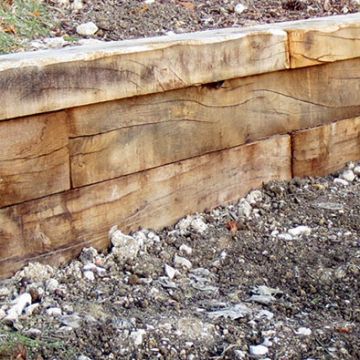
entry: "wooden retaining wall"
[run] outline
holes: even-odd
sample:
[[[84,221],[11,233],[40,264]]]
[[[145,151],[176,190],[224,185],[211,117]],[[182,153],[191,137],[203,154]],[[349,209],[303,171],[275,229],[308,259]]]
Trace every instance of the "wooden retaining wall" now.
[[[184,215],[234,201],[253,188],[273,179],[289,179],[294,176],[323,175],[340,168],[347,161],[360,159],[360,14],[240,29],[230,29],[131,41],[125,41],[95,46],[0,56],[0,277],[7,277],[29,261],[43,261],[59,265],[77,255],[83,246],[106,248],[108,244],[108,230],[114,225],[128,232],[141,227],[159,228],[171,224]]]

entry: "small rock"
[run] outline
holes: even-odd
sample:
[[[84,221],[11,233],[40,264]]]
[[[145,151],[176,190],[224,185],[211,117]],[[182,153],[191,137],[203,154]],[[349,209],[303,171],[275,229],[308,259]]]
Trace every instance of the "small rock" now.
[[[267,354],[269,350],[268,349],[266,346],[262,345],[251,345],[250,348],[250,355],[257,358],[257,357],[261,357]]]
[[[246,199],[241,199],[238,206],[238,212],[240,217],[246,217],[246,218],[250,217],[252,211],[252,207],[251,206]]]
[[[61,319],[59,319],[62,325],[69,326],[72,328],[79,328],[81,324],[81,317],[76,314],[73,314],[69,315],[64,315],[59,318]]]
[[[78,356],[76,360],[92,360],[92,359],[84,355],[79,355],[81,356]]]
[[[253,205],[258,203],[262,201],[263,197],[263,195],[261,191],[259,190],[253,190],[255,191],[251,191],[246,197],[246,201],[250,204]]]
[[[281,233],[277,235],[278,239],[281,240],[287,241],[291,241],[293,240],[293,236],[288,233]]]
[[[51,266],[38,263],[29,263],[29,264],[16,274],[15,277],[17,280],[21,280],[23,278],[28,278],[32,280],[34,282],[41,282],[49,279],[53,277],[54,275],[54,270]]]
[[[55,307],[50,308],[46,309],[46,314],[50,316],[57,317],[62,315],[62,311],[61,308]]]
[[[41,330],[40,330],[36,328],[31,328],[29,329],[24,332],[26,336],[27,336],[33,339],[40,338],[42,333]]]
[[[142,242],[135,238],[124,234],[115,226],[110,230],[109,235],[112,245],[113,243],[114,249],[113,247],[112,252],[116,257],[118,261],[124,261],[128,259],[132,259],[136,257],[142,245]]]
[[[155,3],[155,0],[145,0],[144,3],[147,4],[151,4]]]
[[[4,298],[10,295],[10,289],[6,288],[7,287],[4,287],[0,288],[0,298]]]
[[[130,337],[132,340],[135,346],[140,346],[143,342],[143,338],[146,333],[147,332],[143,329],[139,329],[139,330],[131,332]]]
[[[355,166],[353,170],[353,171],[356,175],[360,176],[360,165],[356,166]]]
[[[291,236],[295,237],[308,236],[311,234],[311,229],[310,227],[301,225],[294,228],[288,230],[288,232]]]
[[[46,285],[46,289],[51,292],[55,291],[59,286],[59,282],[55,279],[53,278],[48,280],[47,279]]]
[[[189,246],[185,244],[182,244],[179,249],[181,253],[184,253],[189,256],[192,254],[192,248]]]
[[[246,358],[246,353],[244,351],[240,350],[234,350],[235,359],[237,360],[241,360]]]
[[[312,332],[311,329],[304,327],[300,327],[296,332],[297,335],[306,336],[310,336]]]
[[[38,303],[37,303],[29,305],[25,310],[25,314],[28,316],[31,316],[40,306],[40,304]]]
[[[95,280],[95,276],[93,272],[94,271],[87,270],[89,271],[84,271],[83,274],[84,277],[90,281],[94,281]]]
[[[178,273],[179,275],[179,271],[170,266],[166,264],[165,263],[165,267],[164,267],[166,275],[168,276],[171,281]]]
[[[251,313],[251,309],[245,305],[240,303],[222,309],[220,310],[213,311],[208,313],[208,316],[215,319],[223,317],[225,318],[229,318],[232,320],[236,320],[244,317]]]
[[[202,218],[198,217],[195,217],[191,222],[191,227],[192,229],[200,234],[202,234],[206,232],[208,228],[208,225],[204,222]]]
[[[234,9],[234,11],[238,14],[240,14],[244,12],[247,8],[246,6],[240,3],[236,5]]]
[[[192,263],[187,259],[183,257],[176,255],[175,254],[174,261],[174,265],[177,267],[181,267],[190,270],[192,267]]]
[[[78,25],[76,28],[76,32],[80,35],[85,36],[91,36],[95,34],[98,30],[98,27],[92,22],[89,22]]]
[[[20,295],[13,301],[14,305],[9,309],[5,318],[6,321],[15,321],[18,319],[19,315],[21,315],[25,308],[32,303],[32,298],[30,294],[28,293],[24,293]]]
[[[4,310],[0,308],[0,320],[4,318],[6,315],[5,311]]]
[[[74,0],[71,7],[72,7],[73,10],[80,10],[82,9],[84,5],[82,0]]]
[[[352,182],[355,178],[356,176],[352,170],[348,169],[349,170],[345,170],[340,176],[340,178],[341,178],[349,182]]]
[[[64,47],[67,43],[64,39],[63,37],[55,37],[53,38],[47,38],[43,39],[43,41],[45,44],[47,48],[60,48]]]
[[[97,250],[95,248],[91,247],[87,248],[83,248],[79,257],[80,261],[85,265],[89,263],[93,263],[94,262],[96,257],[98,254]]]
[[[187,234],[189,228],[191,224],[192,218],[189,216],[186,217],[182,219],[177,223],[176,228],[178,228],[180,232],[180,234],[184,235]]]
[[[335,184],[339,184],[345,186],[349,185],[348,181],[345,180],[340,178],[335,178],[334,181]]]

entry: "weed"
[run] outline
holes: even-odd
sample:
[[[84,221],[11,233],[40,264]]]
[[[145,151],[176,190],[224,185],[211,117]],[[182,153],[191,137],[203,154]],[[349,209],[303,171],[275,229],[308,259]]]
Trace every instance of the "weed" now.
[[[42,37],[49,35],[50,31],[54,26],[53,21],[49,14],[47,7],[39,0],[14,0],[13,2],[8,4],[4,2],[0,2],[0,53],[7,53],[17,49],[21,49],[24,45],[24,41]]]

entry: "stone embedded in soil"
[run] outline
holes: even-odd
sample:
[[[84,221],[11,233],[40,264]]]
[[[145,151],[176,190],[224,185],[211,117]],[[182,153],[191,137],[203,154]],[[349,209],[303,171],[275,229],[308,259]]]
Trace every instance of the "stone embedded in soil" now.
[[[79,35],[86,36],[91,36],[93,35],[99,30],[95,23],[91,22],[87,22],[79,25],[76,27],[76,31]]]
[[[246,200],[249,204],[253,205],[259,203],[263,200],[263,193],[259,190],[253,190],[246,196]]]
[[[136,257],[142,245],[142,242],[135,238],[124,234],[115,226],[110,230],[109,235],[112,245],[114,246],[112,250],[112,254],[116,257],[118,261],[126,261],[124,260],[132,259]]]
[[[242,14],[247,8],[246,6],[240,3],[238,4],[234,7],[234,9],[235,13],[240,14]]]
[[[302,225],[294,228],[289,229],[288,232],[291,236],[296,237],[308,236],[310,235],[312,230],[311,228],[307,226]]]
[[[38,263],[34,262],[36,263],[30,263],[15,275],[15,277],[19,280],[26,278],[30,279],[34,282],[41,282],[49,279],[53,277],[55,272],[53,268],[51,266]]]
[[[94,262],[96,257],[98,254],[97,250],[96,249],[92,247],[90,247],[82,249],[81,253],[79,257],[79,260],[85,265],[89,263],[93,263]]]
[[[348,169],[349,170],[346,170],[339,176],[343,179],[349,182],[352,182],[356,177],[356,176],[352,170]]]
[[[244,199],[241,199],[238,206],[238,212],[240,217],[243,217],[248,218],[251,216],[252,208],[248,201]]]
[[[143,329],[138,329],[140,330],[133,331],[130,335],[130,337],[133,342],[135,346],[139,346],[143,343],[144,339],[144,335],[146,335],[146,331]]]
[[[53,307],[46,309],[46,314],[50,316],[57,317],[61,316],[62,315],[62,311],[61,308],[56,307]]]
[[[165,263],[164,269],[165,273],[169,278],[171,281],[178,273],[179,275],[179,271],[170,266],[166,264]]]
[[[335,184],[339,184],[344,186],[348,186],[349,184],[349,182],[343,179],[339,178],[335,178],[334,181]]]
[[[177,267],[186,268],[184,269],[190,270],[192,268],[192,264],[189,260],[184,257],[183,257],[176,255],[174,257],[174,265]]]
[[[269,350],[266,346],[262,345],[251,345],[249,351],[251,356],[252,356],[257,358],[262,357],[267,354]]]
[[[360,166],[355,166],[353,170],[353,171],[356,175],[360,176]]]
[[[182,244],[179,248],[179,250],[180,252],[189,256],[192,254],[192,248],[189,246],[185,244]]]
[[[304,327],[300,327],[296,332],[297,335],[304,336],[310,336],[312,332],[311,329]]]

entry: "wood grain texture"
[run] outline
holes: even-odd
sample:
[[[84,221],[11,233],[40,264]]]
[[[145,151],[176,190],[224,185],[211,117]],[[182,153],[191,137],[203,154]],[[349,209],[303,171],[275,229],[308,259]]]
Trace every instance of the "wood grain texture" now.
[[[288,32],[290,62],[291,68],[304,67],[342,60],[360,57],[360,14],[354,14],[349,16],[331,17],[324,20],[312,20],[307,22],[297,23],[281,26]]]
[[[340,169],[348,162],[360,160],[360,117],[343,120],[331,124],[315,128],[297,132],[292,135],[293,157],[293,175],[301,177],[306,176],[323,176]]]
[[[68,110],[69,117],[70,137],[76,137],[70,140],[71,170],[73,185],[77,187],[109,179],[214,151],[236,146],[273,135],[289,133],[295,130],[313,127],[341,119],[360,115],[360,58],[336,63],[302,69],[289,70],[225,81],[221,87],[201,86],[76,108]]]
[[[107,232],[114,225],[118,225],[123,231],[128,232],[141,226],[156,229],[169,225],[187,214],[235,201],[251,189],[261,185],[261,183],[276,179],[286,180],[291,177],[290,144],[290,137],[285,135],[183,161],[82,188],[73,190],[0,210],[0,276],[8,276],[29,261],[43,260],[58,264],[78,254],[82,247],[89,246],[104,248],[108,246]]]
[[[44,51],[36,53],[7,55],[0,58],[0,98],[2,105],[0,109],[0,120],[32,114],[51,111],[87,104],[186,87],[201,83],[208,83],[231,78],[278,70],[288,67],[287,38],[286,31],[266,29],[262,31],[240,30],[230,29],[226,31],[209,31],[202,33],[187,34],[110,43],[89,47]]]
[[[54,113],[46,115],[33,116],[26,118],[0,122],[0,207],[36,198],[66,190],[70,188],[70,178],[68,140],[66,113]]]

